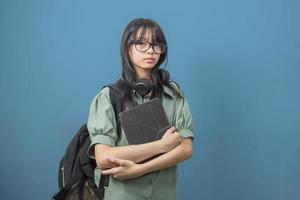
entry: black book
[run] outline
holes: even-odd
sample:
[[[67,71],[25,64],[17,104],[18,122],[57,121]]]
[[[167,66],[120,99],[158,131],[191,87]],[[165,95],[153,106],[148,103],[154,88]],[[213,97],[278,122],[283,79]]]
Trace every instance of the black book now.
[[[166,114],[163,108],[161,99],[155,98],[136,106],[124,111],[119,114],[121,124],[128,141],[130,145],[137,144],[141,144],[155,141],[161,139],[164,134],[170,127]]]

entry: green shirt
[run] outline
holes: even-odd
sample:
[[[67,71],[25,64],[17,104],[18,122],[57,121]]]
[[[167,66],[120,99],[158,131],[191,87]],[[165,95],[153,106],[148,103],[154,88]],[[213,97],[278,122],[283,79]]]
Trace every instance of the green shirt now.
[[[122,181],[114,178],[110,176],[109,186],[105,190],[105,200],[142,200],[146,199],[157,200],[176,200],[176,189],[177,165],[169,168],[151,173],[138,178]],[[115,116],[109,95],[109,88],[107,87],[101,90],[94,98],[91,103],[88,121],[88,128],[92,142],[89,151],[89,156],[94,158],[94,148],[95,144],[103,144],[111,146],[125,146],[129,144],[123,131],[118,136]],[[173,82],[169,83],[180,92],[183,98],[178,97],[171,89],[166,86],[163,86],[164,92],[162,103],[169,122],[172,126],[176,127],[182,138],[193,138],[193,134],[192,130],[193,126],[192,121],[192,116],[187,101],[182,92]],[[149,100],[149,97],[143,97],[134,92],[133,97],[139,105],[140,104]],[[95,171],[95,180],[98,185],[100,177],[100,169],[96,168]]]

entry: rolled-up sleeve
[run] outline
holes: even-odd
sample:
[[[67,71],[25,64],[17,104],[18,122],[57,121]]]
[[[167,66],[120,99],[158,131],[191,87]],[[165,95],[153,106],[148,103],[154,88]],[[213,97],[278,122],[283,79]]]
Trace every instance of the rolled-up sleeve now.
[[[116,142],[118,138],[117,132],[115,115],[114,110],[111,103],[109,95],[109,88],[107,87],[101,90],[97,96],[95,96],[90,105],[88,121],[87,125],[91,140],[91,144],[89,148],[88,153],[90,157],[94,158],[94,148],[96,144],[104,144],[110,146],[115,146]]]
[[[180,91],[181,95],[182,93],[182,98],[177,98],[176,101],[175,109],[174,122],[175,126],[177,129],[177,130],[183,139],[186,138],[194,138],[193,129],[193,123],[192,114],[191,114],[187,100],[184,96],[182,92]]]

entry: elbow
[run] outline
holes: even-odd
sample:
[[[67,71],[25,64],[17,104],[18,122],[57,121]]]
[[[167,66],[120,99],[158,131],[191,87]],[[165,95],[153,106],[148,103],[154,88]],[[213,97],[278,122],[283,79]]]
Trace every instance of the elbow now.
[[[102,157],[98,156],[100,157],[96,157],[96,163],[98,168],[102,170],[104,170],[110,168],[107,157],[105,156],[100,156]]]
[[[110,168],[111,168],[111,164],[108,160],[110,147],[109,146],[101,145],[96,145],[95,148],[95,154],[96,164],[99,169],[104,170]]]
[[[185,154],[185,156],[186,160],[191,158],[192,157],[193,149],[192,151],[192,146],[191,146],[187,148]]]
[[[189,139],[187,139],[182,141],[184,149],[183,147],[184,152],[183,150],[184,154],[184,160],[190,159],[192,156],[193,152],[192,145],[192,141]]]

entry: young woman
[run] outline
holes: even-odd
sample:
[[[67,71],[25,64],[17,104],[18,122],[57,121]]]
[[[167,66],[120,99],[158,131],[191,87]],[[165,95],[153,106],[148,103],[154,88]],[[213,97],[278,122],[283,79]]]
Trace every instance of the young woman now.
[[[160,200],[172,200],[176,199],[176,186],[177,164],[191,157],[192,155],[192,140],[193,136],[192,127],[192,117],[186,99],[177,84],[169,80],[169,76],[166,70],[160,69],[160,65],[166,61],[168,51],[167,42],[160,26],[154,20],[138,18],[129,23],[124,31],[121,44],[121,53],[123,70],[119,83],[121,90],[122,101],[127,109],[133,106],[150,100],[155,97],[162,99],[162,103],[169,122],[172,126],[159,141],[136,145],[129,145],[125,135],[122,129],[118,129],[113,108],[110,99],[109,92],[109,88],[103,88],[93,100],[90,106],[90,110],[88,122],[88,128],[92,142],[89,151],[89,155],[96,160],[98,168],[95,171],[95,179],[97,184],[99,182],[100,174],[110,175],[109,185],[105,190],[105,200],[141,200],[145,199]],[[141,162],[156,155],[160,155],[159,156],[146,162]],[[120,134],[116,130],[122,130]]]

